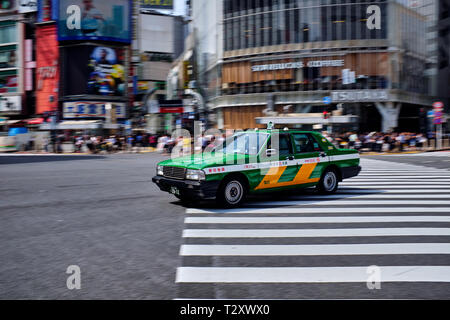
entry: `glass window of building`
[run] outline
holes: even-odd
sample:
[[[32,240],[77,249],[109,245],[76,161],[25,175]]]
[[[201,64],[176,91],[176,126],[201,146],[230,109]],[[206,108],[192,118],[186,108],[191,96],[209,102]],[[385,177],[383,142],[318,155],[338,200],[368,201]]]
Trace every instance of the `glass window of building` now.
[[[17,42],[17,28],[15,23],[11,23],[7,22],[7,23],[0,24],[0,44],[11,43]]]

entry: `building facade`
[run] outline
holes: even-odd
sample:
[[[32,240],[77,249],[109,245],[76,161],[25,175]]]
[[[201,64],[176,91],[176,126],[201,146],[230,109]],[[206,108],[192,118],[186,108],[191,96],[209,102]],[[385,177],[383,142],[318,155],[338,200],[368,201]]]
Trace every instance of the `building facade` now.
[[[439,34],[438,41],[438,95],[441,100],[444,104],[447,114],[450,113],[450,1],[447,0],[440,1],[439,11],[438,34]]]
[[[431,20],[427,5],[435,6],[436,1],[428,0],[417,1],[395,0],[364,1],[358,0],[235,0],[211,1],[193,0],[193,23],[199,47],[199,82],[206,90],[208,105],[216,117],[216,123],[218,128],[250,128],[258,126],[256,118],[270,114],[318,112],[340,108],[346,114],[359,116],[358,129],[362,131],[389,131],[395,128],[426,132],[426,112],[433,103],[431,80],[434,74],[426,71],[433,68],[432,48],[426,44],[430,28],[426,23]]]
[[[5,117],[11,119],[23,117],[34,113],[34,94],[33,96],[34,84],[35,57],[34,52],[34,30],[35,14],[37,10],[36,3],[25,3],[15,0],[3,1],[0,10],[0,117]]]
[[[173,63],[184,51],[185,39],[188,33],[188,24],[187,17],[183,15],[174,15],[175,11],[171,12],[162,12],[158,10],[151,10],[144,6],[141,10],[139,17],[138,32],[138,50],[140,54],[136,77],[137,78],[136,103],[140,105],[144,109],[147,114],[145,120],[141,117],[141,122],[149,132],[154,133],[169,131],[170,132],[175,125],[177,115],[180,111],[180,107],[170,108],[165,108],[164,104],[167,99],[166,94],[166,82]],[[153,93],[148,96],[149,92]]]

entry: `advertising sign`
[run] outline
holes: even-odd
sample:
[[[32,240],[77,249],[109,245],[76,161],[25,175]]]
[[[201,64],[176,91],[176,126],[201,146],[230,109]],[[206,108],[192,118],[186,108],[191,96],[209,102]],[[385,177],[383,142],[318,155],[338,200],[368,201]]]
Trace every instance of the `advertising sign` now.
[[[84,94],[103,96],[117,96],[115,97],[125,96],[127,88],[126,83],[126,79],[125,50],[121,48],[115,48],[103,46],[86,45],[77,46],[64,48],[64,59],[65,63],[64,78],[64,95],[86,95]]]
[[[389,95],[388,91],[384,90],[353,90],[349,91],[332,91],[332,101],[335,102],[347,102],[347,101],[351,102],[356,101],[373,102],[384,101],[389,100]]]
[[[59,0],[59,6],[58,29],[58,37],[60,41],[69,40],[96,40],[115,41],[129,43],[131,42],[131,0]]]
[[[159,113],[165,114],[176,113],[184,113],[184,109],[183,102],[182,100],[161,100],[163,101],[159,101]]]
[[[0,13],[8,12],[11,11],[16,11],[17,9],[17,1],[19,0],[3,0],[1,1],[0,2]]]
[[[59,71],[59,54],[56,25],[48,25],[46,26],[39,26],[36,30],[36,60],[37,65],[36,72],[36,113],[41,114],[47,111],[57,110],[58,106]]]
[[[1,71],[0,74],[0,94],[7,93],[14,93],[18,92],[18,77],[16,69],[11,71]]]
[[[0,99],[0,113],[6,113],[4,114],[13,113],[20,113],[21,111],[21,97],[19,96],[6,96],[2,98],[4,99]]]
[[[44,22],[53,20],[57,20],[57,14],[56,10],[57,6],[57,1],[59,0],[39,0],[41,1],[37,1],[38,11],[38,13],[37,18],[38,22]]]
[[[434,110],[435,112],[439,112],[443,111],[444,104],[441,102],[435,102],[433,105]]]
[[[443,112],[442,112],[438,111],[440,112],[435,112],[434,115],[434,124],[438,125],[443,123]]]
[[[141,8],[146,9],[166,9],[171,10],[174,8],[173,1],[174,0],[140,0],[141,4]]]
[[[310,61],[306,63],[302,61],[295,62],[279,63],[272,64],[256,65],[251,66],[252,72],[271,71],[281,70],[296,69],[301,69],[306,67],[311,68],[335,67],[340,67],[344,66],[345,60],[319,60],[317,61]]]
[[[433,105],[434,120],[434,124],[439,125],[441,125],[443,122],[443,112],[444,104],[441,102],[435,102]]]
[[[19,4],[19,13],[25,13],[36,12],[38,9],[37,0],[18,0]]]
[[[65,119],[78,118],[107,118],[107,111],[106,104],[111,104],[111,109],[117,119],[126,119],[126,103],[119,103],[87,101],[78,101],[76,102],[65,102],[63,105],[63,115]]]

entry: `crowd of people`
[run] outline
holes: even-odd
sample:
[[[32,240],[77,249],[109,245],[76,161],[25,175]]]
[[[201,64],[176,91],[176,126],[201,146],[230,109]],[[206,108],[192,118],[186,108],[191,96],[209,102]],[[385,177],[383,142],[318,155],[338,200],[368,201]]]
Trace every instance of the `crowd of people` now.
[[[117,152],[138,151],[144,148],[150,148],[164,154],[171,154],[175,146],[178,146],[177,150],[193,150],[197,153],[203,151],[209,146],[217,145],[216,139],[220,142],[226,140],[226,135],[224,134],[218,138],[213,136],[205,136],[199,137],[195,144],[192,139],[183,137],[174,138],[169,135],[161,135],[141,133],[130,135],[114,135],[105,137],[99,136],[95,136],[81,135],[70,137],[70,141],[73,143],[75,152],[80,153],[84,151],[88,151],[94,154],[103,152],[110,153]],[[353,149],[363,152],[397,152],[421,150],[427,146],[430,137],[426,137],[422,134],[406,132],[388,134],[379,132],[363,133],[349,132],[337,134],[329,134],[326,132],[321,132],[327,139],[338,148],[346,148]],[[57,148],[60,153],[62,141],[68,142],[61,135],[56,140]]]
[[[379,132],[363,133],[349,132],[338,134],[330,135],[326,132],[323,132],[323,135],[338,148],[344,148],[355,149],[361,152],[392,152],[397,151],[397,152],[421,150],[427,145],[429,139],[422,134],[408,132],[396,133],[385,133]]]
[[[158,137],[157,135],[143,134],[135,134],[133,135],[123,135],[99,136],[79,135],[71,136],[69,139],[61,135],[57,137],[55,142],[58,152],[61,152],[61,146],[63,142],[69,142],[73,143],[75,153],[81,153],[85,151],[95,154],[103,152],[109,153],[130,151],[137,148],[146,148],[150,147],[157,148]]]

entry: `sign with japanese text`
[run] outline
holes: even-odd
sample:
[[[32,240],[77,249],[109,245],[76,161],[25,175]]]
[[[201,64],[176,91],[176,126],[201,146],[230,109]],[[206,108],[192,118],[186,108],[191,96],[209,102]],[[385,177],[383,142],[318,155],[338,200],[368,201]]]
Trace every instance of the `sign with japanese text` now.
[[[65,119],[76,118],[107,118],[107,112],[106,105],[110,103],[112,107],[112,111],[117,119],[126,119],[126,104],[113,102],[113,103],[102,102],[84,101],[78,101],[76,102],[65,102],[63,105],[63,114]]]

